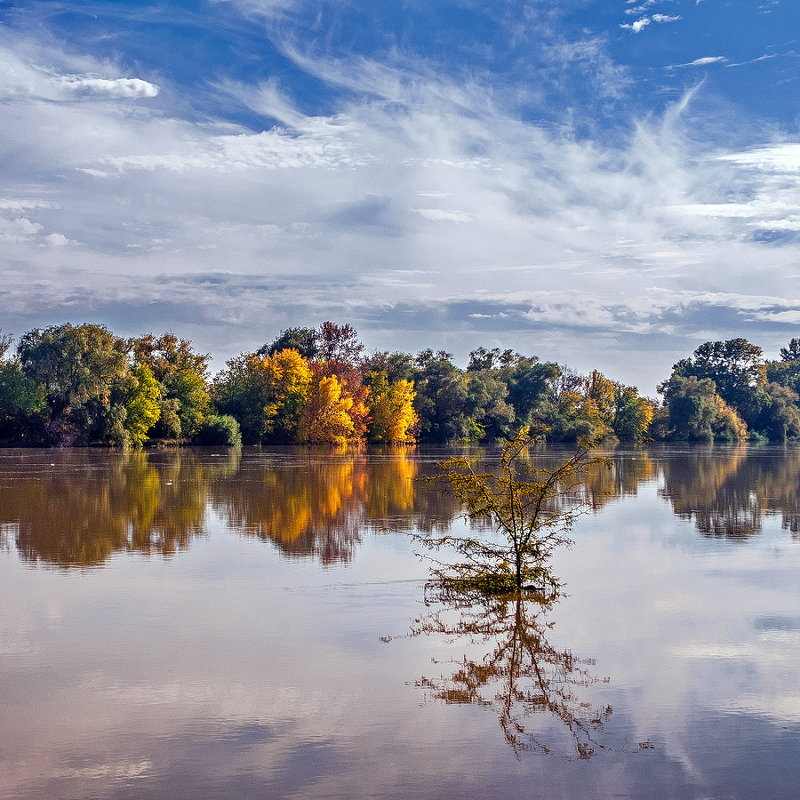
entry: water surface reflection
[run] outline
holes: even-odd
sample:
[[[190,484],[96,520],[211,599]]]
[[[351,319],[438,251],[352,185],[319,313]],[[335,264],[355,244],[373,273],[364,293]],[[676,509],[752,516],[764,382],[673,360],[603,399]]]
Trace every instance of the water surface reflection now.
[[[397,448],[376,453],[287,450],[114,452],[82,450],[0,452],[0,543],[7,547],[12,539],[26,563],[71,567],[101,567],[116,552],[170,557],[206,534],[210,510],[223,519],[233,531],[267,541],[288,557],[314,558],[325,564],[351,561],[365,530],[399,531],[445,529],[460,512],[452,498],[421,486],[416,478],[430,471],[440,451],[429,455],[415,448]],[[635,495],[640,486],[657,482],[661,495],[681,518],[691,519],[703,535],[745,539],[761,530],[766,516],[779,514],[783,527],[796,536],[800,530],[800,449],[695,447],[678,450],[655,449],[611,452],[612,468],[590,470],[581,489],[582,500],[596,512],[616,499]],[[558,457],[558,451],[532,452],[529,457],[545,461]],[[491,459],[493,451],[479,451]]]
[[[506,797],[659,798],[682,800],[709,798],[792,800],[796,797],[800,734],[796,665],[800,656],[800,541],[797,536],[800,454],[792,448],[652,448],[611,452],[613,469],[589,474],[580,492],[594,510],[576,524],[574,549],[562,551],[556,566],[570,593],[556,605],[501,597],[475,605],[424,604],[425,571],[406,532],[466,525],[452,501],[415,481],[449,452],[424,448],[350,453],[293,449],[220,451],[0,451],[0,800],[122,800],[375,797],[384,800]],[[380,633],[407,631],[416,618],[412,633],[384,645]],[[557,451],[532,451],[531,458],[554,461]]]
[[[663,475],[662,496],[668,499],[678,517],[693,520],[701,534],[737,539],[746,538],[761,531],[766,515],[779,515],[783,528],[796,535],[800,529],[800,448],[752,447],[740,446],[727,448],[703,447],[689,449],[660,460],[660,468]]]

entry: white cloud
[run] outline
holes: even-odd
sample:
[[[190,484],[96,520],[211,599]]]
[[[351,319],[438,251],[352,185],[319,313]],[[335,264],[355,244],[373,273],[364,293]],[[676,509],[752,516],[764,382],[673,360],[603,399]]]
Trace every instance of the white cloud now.
[[[119,99],[144,99],[156,97],[159,93],[159,86],[139,78],[121,77],[105,77],[99,74],[79,74],[61,73],[51,68],[45,68],[20,56],[7,47],[0,46],[0,98],[18,102],[27,98],[54,101],[76,100],[82,97],[94,98],[103,97]],[[43,59],[48,54],[42,53]]]
[[[461,211],[427,208],[417,208],[413,210],[426,219],[433,221],[438,221],[458,223],[471,222],[472,216]]]
[[[12,242],[28,240],[35,237],[38,232],[42,230],[42,225],[36,223],[25,217],[18,217],[13,219],[0,219],[0,241]]]
[[[120,78],[112,79],[72,75],[62,75],[53,78],[54,83],[70,92],[78,94],[88,93],[119,98],[149,98],[156,97],[159,93],[159,87],[146,81],[136,78]]]
[[[61,247],[70,244],[76,243],[61,234],[55,232],[44,237],[44,241],[50,246],[55,247]]]
[[[639,33],[652,23],[661,24],[669,23],[679,21],[683,17],[676,15],[666,15],[657,13],[650,16],[644,16],[629,24],[620,24],[621,29],[631,30],[635,34]]]
[[[760,172],[794,174],[800,171],[800,142],[785,142],[742,152],[719,155],[719,160],[728,162]]]
[[[675,65],[677,67],[693,67],[708,66],[714,64],[722,64],[728,61],[727,57],[717,56],[712,57],[702,57],[686,63]]]
[[[247,170],[355,167],[363,163],[365,157],[357,152],[347,140],[345,131],[339,131],[339,135],[332,135],[324,130],[302,134],[294,134],[286,130],[274,129],[256,134],[244,133],[210,137],[197,137],[183,142],[172,152],[155,152],[100,157],[99,163],[105,167],[111,167],[121,172],[128,170],[165,170],[181,172],[204,171],[232,172]],[[99,171],[100,176],[109,172]]]
[[[634,33],[638,34],[646,27],[651,24],[652,20],[650,17],[643,17],[630,24],[620,24],[621,28],[630,30]]]

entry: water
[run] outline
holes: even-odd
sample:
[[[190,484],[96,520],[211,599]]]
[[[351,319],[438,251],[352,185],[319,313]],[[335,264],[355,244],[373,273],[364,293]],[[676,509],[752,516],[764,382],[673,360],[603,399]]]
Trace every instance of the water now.
[[[576,522],[574,547],[559,554],[555,569],[568,585],[568,596],[547,608],[532,600],[461,609],[425,602],[425,568],[408,533],[465,525],[451,500],[416,483],[445,451],[413,449],[351,455],[301,449],[132,453],[0,450],[0,798],[193,798],[696,798],[796,798],[800,767],[800,452],[791,448],[654,448],[613,453],[613,470],[591,475],[584,490],[594,509]]]

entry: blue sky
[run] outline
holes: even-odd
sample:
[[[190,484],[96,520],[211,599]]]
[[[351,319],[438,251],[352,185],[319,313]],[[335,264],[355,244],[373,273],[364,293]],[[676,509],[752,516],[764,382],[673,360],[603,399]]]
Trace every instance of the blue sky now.
[[[474,346],[513,348],[586,371],[597,368],[650,394],[675,362],[706,340],[744,336],[772,355],[800,330],[800,6],[793,0],[492,0],[396,0],[175,0],[171,2],[0,0],[0,328],[18,335],[33,327],[67,321],[104,323],[121,336],[172,330],[215,356],[215,363],[271,340],[282,328],[331,320],[353,323],[370,349],[445,348],[462,361]]]

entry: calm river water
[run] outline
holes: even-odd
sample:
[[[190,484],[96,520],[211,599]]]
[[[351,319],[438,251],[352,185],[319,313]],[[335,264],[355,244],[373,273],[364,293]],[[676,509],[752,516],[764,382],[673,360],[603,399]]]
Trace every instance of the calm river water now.
[[[439,605],[425,590],[426,565],[417,558],[411,532],[465,525],[452,501],[415,483],[446,451],[423,448],[350,454],[314,450],[170,451],[119,453],[102,451],[0,450],[0,796],[1,800],[103,798],[214,800],[273,798],[491,798],[699,798],[795,799],[800,787],[800,449],[654,447],[611,452],[612,470],[591,475],[583,490],[593,509],[575,524],[575,547],[559,554],[556,566],[569,594],[556,603],[501,601],[461,608]]]

